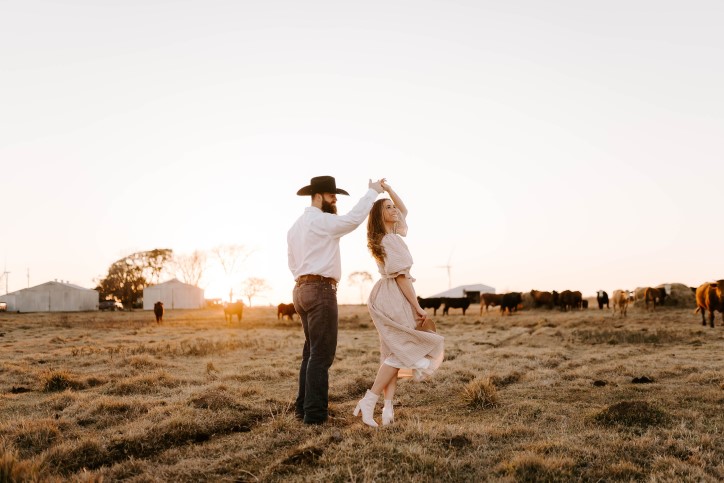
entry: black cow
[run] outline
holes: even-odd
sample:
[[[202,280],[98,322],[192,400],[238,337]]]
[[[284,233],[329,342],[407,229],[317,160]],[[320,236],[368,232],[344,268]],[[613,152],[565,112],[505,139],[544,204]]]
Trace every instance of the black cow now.
[[[224,309],[225,320],[231,323],[235,314],[239,323],[241,322],[243,314],[243,308],[244,306],[242,302],[236,302],[230,303],[225,305]]]
[[[156,322],[161,324],[164,313],[164,307],[162,302],[158,301],[154,304],[153,312],[155,313]]]
[[[604,305],[605,305],[607,309],[610,308],[609,303],[609,299],[608,295],[605,291],[601,290],[600,289],[597,293],[597,299],[598,305],[600,310],[602,310]]]
[[[444,306],[443,311],[443,315],[448,315],[449,308],[458,308],[462,309],[464,315],[471,302],[469,298],[465,297],[454,298],[452,297],[445,297],[441,299]]]
[[[433,308],[434,312],[434,315],[436,315],[436,311],[441,307],[442,303],[442,299],[437,297],[429,298],[422,298],[418,296],[417,298],[418,302],[423,309]]]
[[[501,314],[502,316],[507,308],[509,314],[511,314],[513,310],[517,311],[518,306],[522,303],[522,292],[511,292],[509,293],[503,294],[500,306],[501,308]]]
[[[278,319],[283,319],[286,315],[290,320],[294,320],[293,316],[297,313],[293,303],[288,304],[280,303],[278,306]]]

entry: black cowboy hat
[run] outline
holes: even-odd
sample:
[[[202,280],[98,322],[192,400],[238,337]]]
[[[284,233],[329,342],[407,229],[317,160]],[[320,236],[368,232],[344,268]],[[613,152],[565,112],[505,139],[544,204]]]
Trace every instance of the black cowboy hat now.
[[[348,192],[342,189],[336,187],[336,182],[334,177],[330,176],[319,176],[312,178],[309,185],[302,188],[297,192],[297,195],[302,196],[312,195],[318,193],[331,193],[347,195],[350,196]]]

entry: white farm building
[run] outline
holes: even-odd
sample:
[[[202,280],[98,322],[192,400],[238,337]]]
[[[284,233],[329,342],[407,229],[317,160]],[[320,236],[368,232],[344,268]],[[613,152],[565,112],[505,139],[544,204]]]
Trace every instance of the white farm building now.
[[[6,302],[8,312],[69,312],[98,310],[99,298],[99,291],[88,289],[70,283],[51,281],[46,283],[0,296],[0,302]]]
[[[480,299],[480,293],[495,293],[495,288],[482,284],[471,284],[469,285],[462,285],[434,295],[430,297],[444,297],[459,298],[466,297],[470,299],[472,303],[479,303]]]
[[[196,286],[184,283],[175,278],[159,284],[146,287],[143,292],[143,310],[153,310],[154,304],[159,301],[163,303],[165,309],[196,309],[205,307],[204,290]]]

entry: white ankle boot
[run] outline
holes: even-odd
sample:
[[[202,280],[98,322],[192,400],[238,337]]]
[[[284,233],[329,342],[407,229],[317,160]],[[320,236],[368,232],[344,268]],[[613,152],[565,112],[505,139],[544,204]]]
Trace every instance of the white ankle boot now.
[[[383,426],[391,424],[394,420],[394,412],[392,400],[384,399],[384,405],[382,413],[382,422]]]
[[[366,395],[358,403],[353,413],[354,417],[358,415],[361,410],[362,414],[362,419],[365,424],[372,427],[378,427],[378,424],[374,421],[373,417],[375,406],[379,397],[367,389]]]

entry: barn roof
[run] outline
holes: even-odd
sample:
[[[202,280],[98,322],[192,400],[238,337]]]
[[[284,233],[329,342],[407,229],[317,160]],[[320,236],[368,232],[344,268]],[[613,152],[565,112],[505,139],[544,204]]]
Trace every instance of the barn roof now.
[[[174,278],[164,282],[153,285],[151,285],[146,288],[157,287],[161,287],[169,285],[179,285],[201,290],[200,288],[194,285],[189,284],[182,282],[176,278]]]
[[[7,295],[15,294],[26,291],[31,291],[40,290],[52,287],[55,288],[66,288],[76,290],[86,291],[93,290],[73,284],[65,282],[60,281],[50,281],[45,283],[31,287],[15,291],[8,294]]]
[[[462,285],[437,294],[429,296],[432,297],[465,297],[464,292],[476,292],[491,293],[495,293],[495,288],[482,284],[471,284],[467,285]]]

